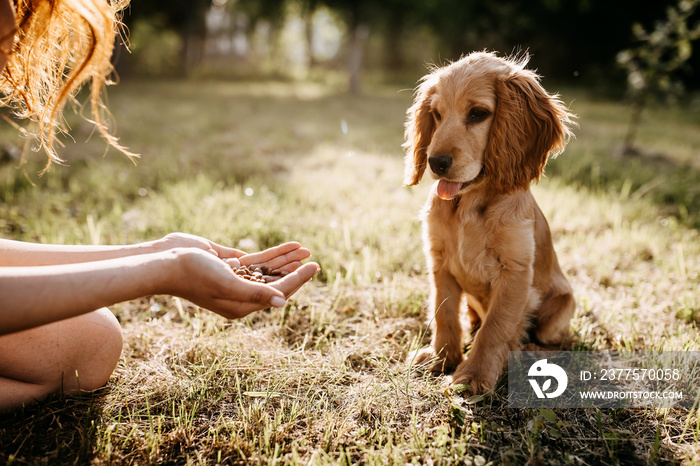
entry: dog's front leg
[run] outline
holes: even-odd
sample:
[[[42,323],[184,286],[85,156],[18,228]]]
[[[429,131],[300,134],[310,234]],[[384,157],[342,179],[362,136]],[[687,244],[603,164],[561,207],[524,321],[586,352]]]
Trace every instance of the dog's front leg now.
[[[492,293],[485,318],[474,339],[466,360],[459,365],[453,376],[453,384],[463,384],[467,386],[470,393],[482,393],[493,389],[507,359],[509,351],[517,350],[521,344],[526,318],[527,299],[532,274],[521,270],[510,270],[504,269],[493,284]]]
[[[434,372],[451,372],[463,361],[462,346],[462,329],[460,319],[460,305],[462,294],[462,289],[453,276],[445,268],[439,268],[431,273],[432,288],[431,293],[431,321],[434,331],[431,347],[420,350],[413,359],[414,363],[426,365]]]

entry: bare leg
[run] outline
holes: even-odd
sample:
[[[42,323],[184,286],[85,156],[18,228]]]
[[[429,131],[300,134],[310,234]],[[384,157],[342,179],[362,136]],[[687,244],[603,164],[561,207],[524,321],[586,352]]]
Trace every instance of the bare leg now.
[[[91,391],[102,387],[106,382],[115,368],[121,354],[123,341],[121,328],[113,314],[106,307],[87,314],[0,337],[0,411],[20,407],[36,400],[40,400],[53,393],[77,393],[81,391]]]

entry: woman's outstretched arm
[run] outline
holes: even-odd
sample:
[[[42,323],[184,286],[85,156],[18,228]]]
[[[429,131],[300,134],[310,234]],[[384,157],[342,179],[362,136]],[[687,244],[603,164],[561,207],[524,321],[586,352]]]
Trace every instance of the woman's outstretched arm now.
[[[309,252],[297,243],[287,243],[256,254],[246,255],[239,251],[220,246],[198,237],[169,235],[154,246],[162,251],[125,254],[129,247],[68,247],[43,251],[51,256],[92,258],[81,262],[68,262],[57,265],[7,266],[0,267],[0,334],[6,334],[86,313],[115,303],[153,294],[170,294],[182,297],[227,318],[238,318],[260,309],[283,306],[287,298],[312,277],[319,269],[316,263],[302,265],[300,261],[308,257]],[[236,263],[248,265],[269,263],[272,267],[292,272],[278,281],[268,284],[250,282],[237,276],[230,267]],[[40,245],[26,254],[39,257]],[[120,257],[103,259],[105,254],[123,255]],[[178,244],[191,244],[180,248]],[[202,242],[199,247],[191,245]]]

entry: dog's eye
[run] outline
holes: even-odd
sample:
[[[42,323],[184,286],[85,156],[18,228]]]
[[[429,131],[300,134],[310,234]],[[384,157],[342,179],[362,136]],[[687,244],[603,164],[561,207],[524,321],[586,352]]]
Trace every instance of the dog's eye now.
[[[432,113],[434,118],[437,122],[441,121],[441,114],[436,110],[432,110]]]
[[[467,117],[467,123],[478,123],[487,119],[490,115],[490,111],[480,108],[474,108],[470,110],[470,111]]]

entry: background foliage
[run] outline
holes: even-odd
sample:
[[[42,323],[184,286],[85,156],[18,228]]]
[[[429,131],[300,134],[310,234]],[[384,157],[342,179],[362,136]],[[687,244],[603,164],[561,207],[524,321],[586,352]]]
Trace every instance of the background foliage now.
[[[633,33],[633,27],[650,30],[664,18],[668,9],[697,3],[691,0],[659,0],[655,2],[587,0],[502,0],[490,2],[471,0],[390,0],[379,2],[368,0],[217,0],[212,4],[207,0],[193,2],[140,0],[133,3],[124,21],[132,28],[144,23],[157,24],[163,30],[174,30],[181,37],[180,66],[189,70],[207,58],[230,61],[238,58],[238,67],[263,58],[250,51],[237,54],[229,51],[207,49],[207,37],[246,37],[251,40],[263,22],[268,33],[265,40],[271,42],[266,50],[275,50],[274,42],[280,35],[290,17],[299,18],[305,25],[304,39],[311,43],[317,31],[310,26],[315,12],[329,10],[342,30],[345,49],[360,47],[368,58],[363,61],[365,67],[391,73],[432,62],[455,59],[473,50],[490,49],[506,54],[529,49],[533,56],[533,66],[548,77],[599,86],[624,85],[625,75],[615,62],[618,53],[635,45],[638,39]],[[691,71],[700,61],[696,53],[678,73],[682,80],[692,87],[700,85],[700,78]],[[207,26],[207,17],[212,11],[227,17],[223,24]],[[698,12],[691,12],[686,22],[691,25],[698,22]],[[308,65],[320,65],[310,52]],[[140,43],[133,48],[137,53],[148,44]],[[424,39],[417,44],[413,41],[417,35]],[[367,35],[366,40],[358,40],[358,35]],[[343,60],[343,52],[337,58]]]

